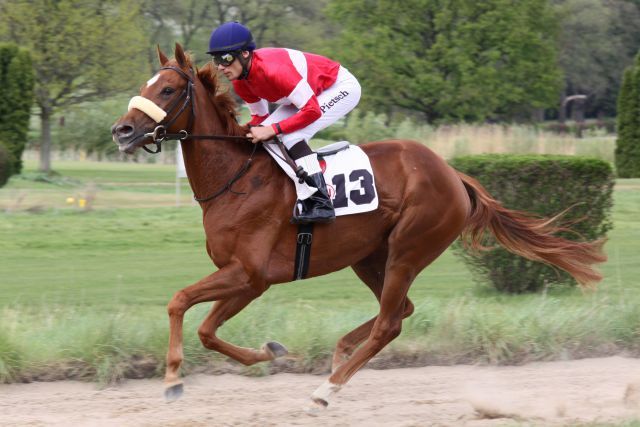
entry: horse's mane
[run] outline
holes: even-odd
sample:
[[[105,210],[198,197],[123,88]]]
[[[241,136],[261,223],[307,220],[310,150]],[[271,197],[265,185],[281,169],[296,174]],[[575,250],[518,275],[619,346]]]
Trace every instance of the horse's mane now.
[[[237,111],[236,113],[237,104],[227,88],[223,88],[219,81],[219,76],[211,61],[201,68],[195,67],[191,55],[185,53],[186,62],[184,65],[189,69],[196,69],[197,77],[205,88],[208,95],[222,120],[225,131],[231,134],[237,134],[239,126],[237,120]]]

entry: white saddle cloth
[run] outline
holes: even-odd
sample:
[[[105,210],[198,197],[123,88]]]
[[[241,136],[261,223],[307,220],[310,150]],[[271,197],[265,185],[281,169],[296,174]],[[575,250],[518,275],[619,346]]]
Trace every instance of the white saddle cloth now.
[[[346,141],[341,141],[324,147],[318,151],[319,161],[327,185],[327,189],[335,209],[336,216],[361,213],[375,210],[378,206],[378,197],[372,168],[368,157],[361,148],[355,145],[351,145]],[[280,156],[279,149],[275,148],[266,150],[280,165],[291,179],[298,181],[292,169]],[[345,149],[336,150],[345,146]],[[316,192],[314,187],[311,191]]]

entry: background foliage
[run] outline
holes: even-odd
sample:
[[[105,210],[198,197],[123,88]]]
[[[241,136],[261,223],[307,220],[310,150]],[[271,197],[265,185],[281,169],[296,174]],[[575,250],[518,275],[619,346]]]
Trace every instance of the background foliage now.
[[[41,171],[50,172],[51,122],[54,113],[75,104],[110,96],[132,89],[143,80],[142,65],[139,58],[146,48],[139,9],[133,0],[107,0],[98,2],[91,0],[18,0],[0,3],[0,15],[5,31],[2,38],[16,43],[32,52],[36,83],[35,98],[38,108],[41,127],[40,141]]]
[[[637,56],[636,63],[625,71],[624,77],[618,100],[618,137],[616,143],[615,160],[618,176],[623,177],[640,177],[640,60],[640,55]]]
[[[139,84],[156,71],[155,45],[169,52],[177,40],[195,53],[199,65],[208,60],[205,53],[210,31],[222,21],[238,20],[250,26],[259,46],[281,46],[330,55],[355,72],[365,88],[360,106],[362,116],[373,110],[377,119],[401,123],[407,116],[421,124],[435,125],[468,122],[521,122],[576,115],[583,110],[589,118],[614,116],[623,69],[631,64],[640,43],[640,2],[628,0],[493,0],[482,2],[466,0],[410,0],[402,2],[359,0],[249,0],[240,4],[229,0],[113,0],[99,1],[0,0],[0,40],[18,43],[33,53],[37,84],[38,116],[41,128],[31,130],[30,146],[41,150],[41,169],[50,170],[50,148],[71,147],[96,151],[95,141],[80,138],[71,145],[63,132],[58,132],[59,117],[75,115],[70,109],[79,102],[84,110],[102,108],[105,97],[131,97]],[[569,95],[585,94],[585,104],[570,103],[561,107]],[[557,126],[560,132],[583,127]],[[91,129],[83,129],[81,135],[88,135]]]
[[[565,212],[556,223],[571,228],[572,232],[560,233],[562,237],[572,240],[595,240],[604,237],[612,227],[610,212],[612,206],[613,172],[610,164],[598,159],[563,156],[486,155],[454,158],[451,163],[455,168],[477,179],[495,199],[500,200],[505,207],[530,213],[542,217],[551,217]],[[459,250],[466,262],[476,274],[480,282],[490,282],[496,289],[512,293],[534,292],[552,284],[576,284],[568,274],[541,263],[530,261],[508,252],[499,246],[493,236],[486,236],[484,245],[495,249],[474,256]]]
[[[379,111],[399,107],[423,113],[427,121],[444,120],[480,121],[487,119],[511,119],[528,116],[532,110],[552,106],[556,100],[561,76],[556,64],[555,36],[558,30],[558,22],[547,0],[516,2],[505,0],[476,1],[468,0],[431,1],[425,0],[364,2],[357,0],[331,2],[331,16],[342,21],[344,29],[339,38],[335,54],[361,77],[364,93],[369,94],[365,106]]]
[[[19,174],[22,169],[22,154],[26,144],[30,117],[33,100],[34,78],[31,57],[28,51],[13,44],[0,43],[0,139],[8,149],[13,158],[12,173]]]

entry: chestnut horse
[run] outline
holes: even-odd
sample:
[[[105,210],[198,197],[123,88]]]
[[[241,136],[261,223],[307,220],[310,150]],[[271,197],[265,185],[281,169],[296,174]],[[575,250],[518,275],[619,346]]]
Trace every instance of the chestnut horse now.
[[[165,396],[171,401],[183,394],[179,371],[183,356],[183,316],[188,309],[198,303],[215,301],[212,309],[199,328],[198,333],[203,345],[247,365],[272,360],[287,353],[286,349],[277,342],[266,343],[259,349],[241,347],[224,341],[216,335],[216,330],[274,284],[290,282],[293,270],[297,227],[289,222],[296,195],[290,179],[267,153],[244,139],[246,128],[236,123],[234,102],[228,93],[220,93],[215,69],[210,63],[197,71],[180,45],[176,44],[174,59],[170,60],[158,49],[158,55],[162,68],[141,90],[140,94],[152,107],[133,108],[113,125],[112,134],[121,151],[132,153],[139,147],[154,142],[154,128],[159,124],[183,138],[182,149],[190,186],[202,209],[207,251],[218,270],[176,293],[168,304],[170,333],[165,380]],[[401,332],[402,321],[415,310],[406,294],[417,274],[432,262],[461,235],[472,248],[481,249],[482,234],[489,230],[506,249],[522,256],[558,267],[568,272],[583,286],[596,282],[602,278],[590,265],[607,259],[601,252],[602,242],[573,242],[554,236],[560,229],[551,221],[504,208],[486,192],[477,181],[458,172],[423,144],[407,140],[389,140],[360,145],[368,156],[375,174],[379,205],[376,211],[339,217],[333,224],[316,224],[308,277],[327,274],[350,266],[379,300],[379,313],[341,338],[332,359],[332,375],[311,395],[312,406],[327,407],[329,396],[341,388],[352,376]],[[150,118],[162,110],[169,111],[166,117]]]

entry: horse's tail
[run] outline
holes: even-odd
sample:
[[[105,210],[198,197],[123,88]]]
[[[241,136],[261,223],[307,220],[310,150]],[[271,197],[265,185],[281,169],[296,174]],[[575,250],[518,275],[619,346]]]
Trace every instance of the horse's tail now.
[[[483,235],[488,228],[500,244],[510,251],[531,260],[538,261],[558,267],[573,276],[581,286],[589,287],[602,279],[601,274],[592,268],[592,264],[605,262],[607,258],[601,250],[606,239],[601,239],[591,242],[575,242],[556,236],[556,232],[568,230],[555,224],[559,215],[550,219],[538,218],[523,212],[506,209],[497,201],[474,179],[458,172],[472,202],[472,211],[462,234],[463,240],[468,247],[475,250],[487,249],[482,244]]]

